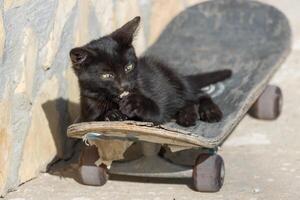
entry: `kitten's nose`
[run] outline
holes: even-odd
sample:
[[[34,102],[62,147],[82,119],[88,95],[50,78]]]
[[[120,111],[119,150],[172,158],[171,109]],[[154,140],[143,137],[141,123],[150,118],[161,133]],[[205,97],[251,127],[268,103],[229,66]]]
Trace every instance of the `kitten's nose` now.
[[[130,87],[129,82],[123,82],[121,83],[121,87],[124,91],[125,90],[129,89],[129,85]]]

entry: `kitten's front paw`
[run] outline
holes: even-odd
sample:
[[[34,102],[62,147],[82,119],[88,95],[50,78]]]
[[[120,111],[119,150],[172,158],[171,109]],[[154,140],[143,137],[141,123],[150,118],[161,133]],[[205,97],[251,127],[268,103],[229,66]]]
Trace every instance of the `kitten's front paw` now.
[[[197,114],[195,112],[189,113],[184,111],[180,111],[178,114],[176,121],[176,123],[182,126],[188,127],[190,126],[194,126],[196,123],[197,118]]]
[[[222,119],[223,115],[222,111],[220,109],[217,105],[213,103],[208,103],[210,104],[205,104],[199,105],[199,112],[200,120],[211,123],[215,122],[219,122]]]
[[[120,109],[121,112],[130,118],[137,117],[141,117],[143,114],[142,98],[138,95],[131,94],[122,98],[119,105]]]
[[[115,110],[111,110],[106,113],[105,117],[105,121],[123,121],[127,119],[127,116],[123,114],[120,110],[114,109]]]

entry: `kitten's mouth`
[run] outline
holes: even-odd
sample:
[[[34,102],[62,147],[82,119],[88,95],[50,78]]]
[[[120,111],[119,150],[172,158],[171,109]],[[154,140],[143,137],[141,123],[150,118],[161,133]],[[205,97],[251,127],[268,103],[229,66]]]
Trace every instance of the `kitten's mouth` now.
[[[119,97],[122,98],[130,94],[129,93],[128,91],[125,91],[121,93]]]

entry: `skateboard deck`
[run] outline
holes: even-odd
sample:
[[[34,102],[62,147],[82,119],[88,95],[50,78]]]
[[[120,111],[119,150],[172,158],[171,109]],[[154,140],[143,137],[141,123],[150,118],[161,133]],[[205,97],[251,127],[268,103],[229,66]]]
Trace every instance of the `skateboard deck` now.
[[[153,55],[163,59],[172,67],[184,75],[226,69],[231,69],[234,75],[229,79],[203,89],[211,95],[224,114],[223,119],[217,123],[209,123],[198,121],[196,125],[188,128],[180,126],[173,121],[162,125],[156,126],[149,122],[126,121],[122,122],[90,122],[74,124],[68,128],[68,136],[77,138],[98,139],[105,142],[100,145],[108,145],[106,141],[114,141],[118,143],[129,143],[122,148],[126,149],[133,141],[144,141],[180,147],[200,147],[213,148],[222,144],[262,92],[276,70],[288,55],[291,44],[291,33],[288,21],[282,13],[273,7],[258,2],[234,0],[220,0],[201,3],[186,9],[175,17],[166,27],[158,39],[144,54]]]

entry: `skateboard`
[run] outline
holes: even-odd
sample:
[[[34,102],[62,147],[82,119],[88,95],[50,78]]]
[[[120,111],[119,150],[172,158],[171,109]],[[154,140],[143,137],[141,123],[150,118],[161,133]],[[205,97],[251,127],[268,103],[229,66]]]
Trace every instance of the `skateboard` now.
[[[68,127],[67,133],[69,137],[82,139],[89,145],[82,152],[79,171],[83,183],[89,185],[103,185],[110,174],[152,177],[193,177],[194,187],[196,191],[215,192],[222,188],[225,172],[224,161],[217,153],[218,149],[238,124],[245,114],[249,113],[253,117],[269,120],[277,118],[281,111],[282,101],[280,88],[273,86],[268,86],[268,82],[277,69],[285,59],[290,51],[291,41],[291,33],[288,21],[284,15],[277,9],[268,5],[252,1],[232,0],[218,0],[201,3],[188,8],[176,16],[166,27],[158,39],[144,54],[148,55],[157,56],[164,59],[173,68],[185,75],[222,69],[231,69],[233,73],[232,78],[204,88],[203,91],[209,94],[219,106],[223,112],[223,117],[221,121],[216,123],[206,123],[199,120],[195,126],[189,127],[182,127],[173,121],[160,125],[154,125],[150,122],[125,121],[117,122],[97,122],[75,123]]]

